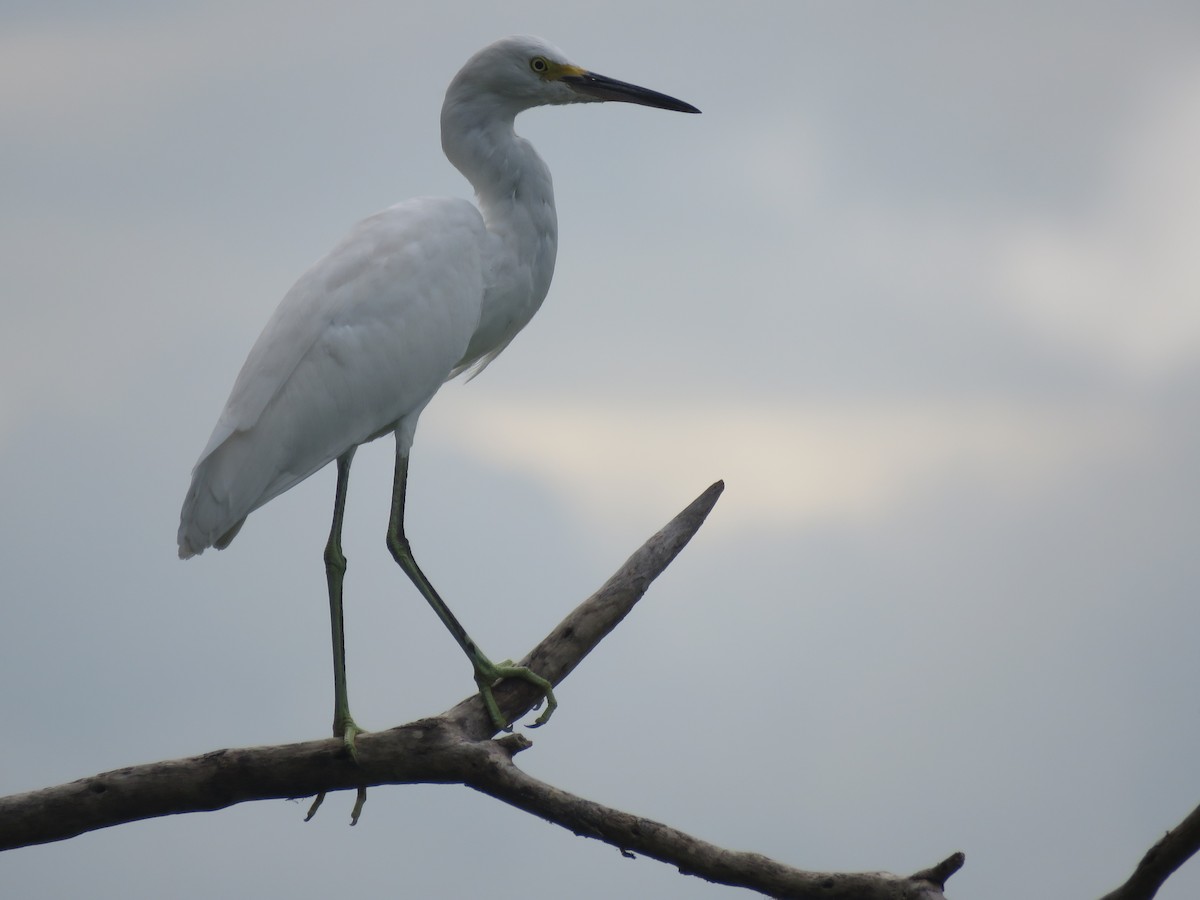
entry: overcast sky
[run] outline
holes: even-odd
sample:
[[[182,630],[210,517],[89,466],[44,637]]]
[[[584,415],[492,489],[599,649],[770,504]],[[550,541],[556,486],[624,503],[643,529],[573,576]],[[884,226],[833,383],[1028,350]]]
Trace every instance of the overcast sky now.
[[[917,871],[961,848],[968,864],[949,884],[953,898],[1096,897],[1123,881],[1147,847],[1200,802],[1200,477],[1200,6],[1189,2],[412,4],[391,2],[8,3],[0,11],[0,579],[0,793],[30,790],[129,764],[327,734],[332,700],[322,553],[335,482],[330,468],[255,513],[229,551],[179,563],[173,542],[187,479],[252,341],[289,284],[361,217],[410,195],[471,193],[439,151],[438,113],[446,83],[474,50],[505,33],[538,33],[586,67],[694,102],[702,117],[617,105],[534,110],[517,121],[554,170],[560,222],[559,270],[540,315],[480,379],[447,385],[422,418],[412,461],[408,531],[426,571],[491,658],[520,657],[663,523],[718,477],[728,488],[705,528],[630,617],[558,690],[561,708],[518,763],[552,784],[735,848],[760,851],[806,869]],[[352,795],[332,795],[311,824],[301,803],[274,802],[130,825],[0,856],[0,886],[11,897],[328,898],[341,892],[435,898],[714,898],[733,894],[538,821],[459,787],[372,788],[360,826],[347,828]],[[364,728],[385,728],[445,709],[472,690],[469,666],[383,548],[392,448],[383,440],[358,453],[347,509],[347,636],[351,705]],[[1158,896],[1178,900],[1200,895],[1200,863],[1192,860]]]

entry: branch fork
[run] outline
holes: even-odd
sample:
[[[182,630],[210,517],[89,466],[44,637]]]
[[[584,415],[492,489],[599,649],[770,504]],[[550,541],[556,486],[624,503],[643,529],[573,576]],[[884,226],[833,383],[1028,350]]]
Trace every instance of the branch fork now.
[[[253,800],[295,798],[342,790],[361,791],[368,786],[417,783],[463,784],[584,836],[609,843],[626,856],[644,855],[674,865],[682,873],[775,896],[833,900],[939,900],[946,879],[964,864],[961,852],[910,877],[879,873],[815,873],[796,869],[758,854],[725,850],[663,824],[590,801],[533,778],[514,764],[514,757],[533,745],[523,734],[500,736],[477,693],[441,714],[384,731],[359,733],[354,760],[340,737],[285,745],[219,750],[189,758],[118,769],[62,785],[0,799],[0,850],[62,840],[93,830],[157,816],[214,810]],[[572,612],[520,662],[557,685],[626,617],[651,584],[697,532],[724,489],[717,481],[648,541],[595,593]],[[494,688],[495,701],[511,722],[521,718],[542,698],[531,683],[507,679]]]

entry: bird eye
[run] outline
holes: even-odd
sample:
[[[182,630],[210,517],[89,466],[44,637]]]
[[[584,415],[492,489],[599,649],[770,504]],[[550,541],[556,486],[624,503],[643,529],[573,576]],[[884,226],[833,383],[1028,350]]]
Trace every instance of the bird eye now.
[[[548,63],[545,58],[538,56],[531,59],[530,64],[531,69],[536,73],[543,74],[548,71]]]

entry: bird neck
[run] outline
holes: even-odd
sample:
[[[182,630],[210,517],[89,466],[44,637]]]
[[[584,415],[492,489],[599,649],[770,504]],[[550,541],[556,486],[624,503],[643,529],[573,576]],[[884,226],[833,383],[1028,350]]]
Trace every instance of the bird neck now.
[[[494,104],[489,97],[462,99],[448,96],[442,112],[442,145],[447,158],[472,184],[482,213],[490,231],[517,239],[518,243],[556,233],[556,219],[552,181],[548,168],[529,142],[516,134],[513,125],[517,110]]]
[[[455,97],[453,87],[442,110],[442,146],[447,157],[472,184],[490,239],[485,251],[485,290],[481,320],[465,359],[482,359],[484,364],[496,355],[535,314],[547,294],[554,269],[557,245],[557,224],[551,173],[529,142],[514,133],[515,109],[506,108],[488,96]]]

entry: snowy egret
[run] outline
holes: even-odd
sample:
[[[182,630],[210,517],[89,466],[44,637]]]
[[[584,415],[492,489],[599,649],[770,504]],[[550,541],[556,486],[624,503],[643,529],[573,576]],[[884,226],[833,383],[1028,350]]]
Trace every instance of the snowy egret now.
[[[473,642],[415,562],[404,528],[405,493],[410,453],[418,417],[445,380],[486,367],[530,320],[547,294],[555,264],[557,224],[550,171],[531,145],[513,132],[516,114],[536,106],[614,100],[693,114],[700,110],[672,97],[592,73],[567,61],[560,51],[535,37],[508,37],[478,51],[450,82],[441,113],[442,147],[449,160],[473,184],[479,208],[461,199],[423,198],[401,203],[362,221],[331,252],[307,271],[285,296],[249,353],[208,443],[197,462],[182,509],[178,540],[181,559],[230,544],[250,513],[336,459],[337,476],[332,525],[325,551],[335,676],[334,734],[352,751],[359,728],[349,712],[345,671],[341,586],[346,568],[340,539],[349,470],[357,446],[390,433],[395,437],[395,466],[387,544],[393,556],[469,658],[483,699],[496,728],[509,727],[491,692],[499,678],[521,678],[541,689],[547,706],[534,725],[543,724],[557,706],[550,683],[526,667],[491,662]]]

